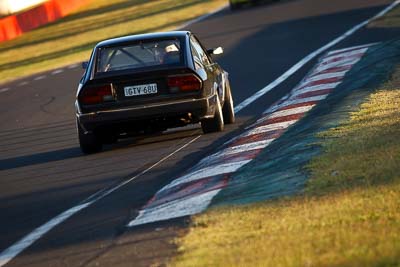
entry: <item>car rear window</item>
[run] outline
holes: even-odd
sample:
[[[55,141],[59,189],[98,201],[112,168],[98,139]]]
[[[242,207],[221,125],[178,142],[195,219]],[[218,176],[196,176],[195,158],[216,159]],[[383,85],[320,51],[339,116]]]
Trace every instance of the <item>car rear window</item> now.
[[[148,67],[164,65],[174,65],[182,63],[181,47],[179,39],[166,39],[168,40],[149,41],[145,41],[127,45],[100,48],[97,55],[96,73],[104,73],[114,71],[130,69],[138,69]]]

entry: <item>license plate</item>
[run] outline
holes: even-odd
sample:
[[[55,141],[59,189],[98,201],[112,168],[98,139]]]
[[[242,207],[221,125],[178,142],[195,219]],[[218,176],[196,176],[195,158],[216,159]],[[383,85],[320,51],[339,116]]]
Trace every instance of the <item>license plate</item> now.
[[[131,86],[124,87],[124,92],[126,97],[142,95],[155,94],[157,93],[157,84],[155,83],[151,83],[153,84],[147,84]]]

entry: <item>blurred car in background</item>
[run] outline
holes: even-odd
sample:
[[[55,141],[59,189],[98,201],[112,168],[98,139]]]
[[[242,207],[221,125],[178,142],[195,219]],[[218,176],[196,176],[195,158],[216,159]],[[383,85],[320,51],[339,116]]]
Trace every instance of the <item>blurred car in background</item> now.
[[[240,8],[246,5],[249,5],[256,4],[264,2],[278,1],[280,0],[268,0],[270,1],[264,0],[230,0],[229,2],[231,11],[232,10],[235,10]]]
[[[223,53],[222,47],[206,50],[194,34],[187,31],[170,32],[136,35],[107,40],[96,45],[89,61],[83,65],[86,70],[78,87],[75,105],[76,111],[78,136],[81,149],[84,153],[92,153],[100,151],[103,144],[116,142],[119,138],[142,133],[162,132],[168,128],[177,127],[200,122],[204,133],[222,131],[225,123],[233,123],[235,119],[233,104],[228,75],[214,60],[210,55]]]

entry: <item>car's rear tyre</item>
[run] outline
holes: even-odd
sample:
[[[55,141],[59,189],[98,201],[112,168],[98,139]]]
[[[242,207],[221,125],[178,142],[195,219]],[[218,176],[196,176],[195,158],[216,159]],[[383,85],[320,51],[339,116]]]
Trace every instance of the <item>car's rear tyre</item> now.
[[[215,109],[214,117],[201,120],[201,124],[203,132],[205,133],[218,132],[223,131],[224,127],[224,122],[222,110],[219,100],[217,96],[217,101]]]
[[[80,147],[82,152],[86,154],[90,154],[98,152],[102,150],[102,143],[100,139],[100,138],[93,133],[85,133],[79,123],[77,123],[78,135]]]
[[[225,98],[224,105],[222,110],[224,123],[227,124],[231,124],[235,122],[235,114],[233,100],[229,83],[228,83],[225,90]]]

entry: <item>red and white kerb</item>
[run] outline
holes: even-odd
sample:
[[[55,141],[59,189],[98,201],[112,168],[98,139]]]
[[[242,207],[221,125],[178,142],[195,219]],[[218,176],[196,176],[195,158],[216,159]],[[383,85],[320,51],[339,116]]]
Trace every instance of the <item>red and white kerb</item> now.
[[[127,225],[133,226],[195,214],[204,211],[209,205],[214,196],[223,188],[228,185],[230,175],[246,164],[253,160],[259,153],[273,141],[281,136],[288,128],[299,120],[320,101],[324,99],[342,82],[345,75],[362,57],[372,44],[331,51],[325,55],[308,75],[290,93],[264,112],[262,117],[257,120],[254,124],[248,127],[244,133],[228,141],[221,150],[203,159],[185,174],[164,187],[139,211],[139,215]]]

